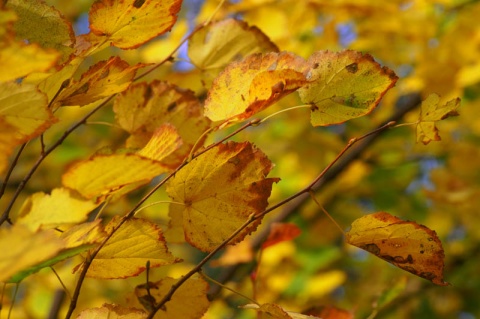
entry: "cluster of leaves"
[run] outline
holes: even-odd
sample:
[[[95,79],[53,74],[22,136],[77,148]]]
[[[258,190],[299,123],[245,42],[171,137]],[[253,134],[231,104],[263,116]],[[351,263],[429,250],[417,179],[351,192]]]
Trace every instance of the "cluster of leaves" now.
[[[268,218],[279,208],[283,208],[310,193],[317,212],[329,201],[316,191],[322,180],[353,146],[394,127],[397,123],[380,118],[378,128],[361,127],[356,138],[349,139],[324,161],[315,161],[316,173],[306,169],[301,182],[308,178],[307,186],[294,186],[272,195],[280,178],[268,177],[273,165],[262,150],[249,141],[262,133],[287,111],[290,115],[308,109],[312,128],[336,125],[370,114],[389,90],[396,84],[398,77],[393,70],[376,62],[371,55],[352,50],[293,49],[274,33],[267,34],[243,21],[227,17],[228,13],[242,12],[248,21],[267,7],[248,2],[219,6],[207,1],[198,16],[202,21],[182,41],[176,37],[184,31],[184,21],[176,21],[182,5],[182,0],[97,0],[88,10],[90,33],[76,36],[70,21],[55,8],[36,0],[10,0],[1,8],[0,35],[0,125],[0,170],[4,176],[0,195],[6,204],[1,213],[0,247],[6,252],[0,262],[0,282],[33,286],[41,274],[54,272],[70,298],[61,309],[68,319],[75,314],[79,318],[200,318],[209,308],[207,278],[215,287],[223,284],[203,273],[218,252],[235,243],[215,264],[222,266],[252,261],[250,237],[266,218],[269,238],[256,248],[262,253],[252,274],[253,292],[241,308],[256,310],[261,318],[341,318],[352,315],[334,307],[310,310],[292,309],[272,298],[257,298],[267,281],[264,277],[267,252],[299,236],[299,228],[290,224],[272,224]],[[437,285],[444,286],[444,250],[436,231],[412,221],[404,221],[384,211],[348,220],[353,225],[346,234],[341,227],[337,235],[345,234],[346,242]],[[437,94],[426,95],[419,114],[409,125],[416,126],[416,141],[425,144],[441,140],[436,122],[457,114],[460,99],[455,94],[445,103]],[[147,280],[141,278],[134,289],[122,288],[123,305],[114,305],[107,297],[104,305],[96,308],[98,301],[85,298],[89,278],[101,280],[130,278],[146,272]],[[114,116],[114,127],[122,133],[109,132],[102,148],[97,135],[90,140],[79,137],[66,153],[75,148],[83,152],[73,163],[67,153],[60,172],[54,162],[47,162],[76,134],[91,134],[82,131],[95,115],[103,122]],[[184,76],[169,65],[183,42],[188,42],[187,56],[195,68],[194,75]],[[186,245],[174,255],[169,249],[183,242],[206,254],[191,266]],[[406,290],[402,280],[379,299],[377,308],[385,305]],[[159,49],[161,59],[141,58],[142,52]],[[171,30],[171,37],[160,39],[158,48],[148,43]],[[7,303],[13,312],[21,313],[24,305],[15,306],[13,297]],[[359,4],[353,16],[362,15],[368,6]],[[41,167],[46,167],[37,187],[33,176],[42,172]],[[14,172],[20,170],[25,174],[16,184]],[[320,1],[312,1],[311,6],[330,6]],[[309,12],[299,29],[311,22]],[[300,126],[297,118],[285,127]],[[285,32],[286,40],[301,41]],[[334,9],[340,12],[350,6],[344,4]],[[268,206],[272,196],[279,203]],[[262,111],[263,119],[251,119]],[[160,225],[164,217],[169,226]],[[92,155],[92,145],[99,149]],[[312,236],[322,236],[310,229]],[[291,107],[292,100],[301,104]],[[234,138],[248,141],[226,141]],[[67,273],[73,269],[76,278]]]

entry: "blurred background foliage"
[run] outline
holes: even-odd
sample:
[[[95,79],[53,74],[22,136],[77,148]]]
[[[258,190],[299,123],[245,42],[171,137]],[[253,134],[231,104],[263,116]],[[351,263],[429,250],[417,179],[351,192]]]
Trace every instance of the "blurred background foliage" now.
[[[370,53],[376,60],[394,70],[401,78],[372,114],[340,125],[323,128],[311,128],[308,110],[302,109],[280,114],[263,124],[235,136],[234,140],[254,142],[276,165],[271,175],[283,179],[275,187],[269,203],[275,203],[306,186],[338,153],[350,138],[363,135],[384,122],[401,107],[405,96],[418,93],[423,99],[431,93],[438,93],[444,102],[458,96],[462,98],[461,116],[438,123],[442,140],[425,145],[415,143],[414,125],[389,130],[336,178],[318,192],[317,197],[338,223],[347,229],[353,220],[365,214],[386,211],[403,219],[416,221],[436,231],[443,243],[446,257],[445,279],[453,285],[440,287],[402,271],[367,253],[345,245],[341,234],[310,199],[297,206],[288,220],[301,227],[302,233],[297,239],[265,249],[259,261],[254,297],[250,277],[251,266],[241,266],[228,286],[262,302],[275,302],[292,311],[300,311],[317,306],[332,305],[352,312],[355,318],[372,318],[376,313],[379,318],[480,318],[480,282],[478,257],[480,253],[480,172],[480,1],[454,0],[308,0],[234,0],[223,3],[214,19],[235,17],[260,28],[280,49],[293,52],[306,58],[315,51],[352,49]],[[27,187],[25,194],[53,189],[60,184],[60,176],[74,160],[85,158],[104,146],[121,147],[128,135],[115,126],[112,108],[105,108],[74,134],[48,158]],[[160,61],[168,55],[188,32],[211,16],[219,4],[218,0],[185,0],[178,20],[171,32],[134,50],[123,51],[110,47],[88,59],[90,64],[116,54],[131,63]],[[52,272],[44,270],[21,283],[17,298],[23,298],[25,307],[13,314],[13,318],[45,318],[54,297],[52,291],[62,289]],[[162,79],[192,90],[204,99],[206,90],[202,83],[202,74],[189,63],[185,46],[172,64],[167,64],[148,76],[147,81]],[[126,280],[101,281],[87,279],[78,309],[107,299],[122,304],[123,293],[146,281],[143,276]],[[248,301],[224,289],[213,303],[205,318],[254,318],[255,312],[236,308]],[[77,34],[88,32],[88,10],[93,0],[47,0],[73,22]],[[181,245],[171,247],[175,254],[185,259],[186,263],[151,271],[151,278],[167,273],[172,276],[181,276],[204,255],[192,249]],[[61,117],[72,120],[60,123],[46,135],[46,141],[58,138],[67,127],[92,107],[63,108]],[[108,206],[105,214],[120,214],[131,208],[144,191],[137,191]],[[17,168],[11,181],[19,183],[40,150],[31,147]],[[141,213],[167,226],[167,205],[155,205]],[[301,104],[296,94],[292,94],[262,113],[262,118],[284,108]],[[75,262],[68,260],[55,268],[64,281],[75,278],[70,271]],[[406,114],[401,123],[415,122],[419,113],[418,108]],[[209,267],[206,272],[214,278],[222,273],[222,267]],[[158,192],[150,201],[169,200],[164,193]],[[209,137],[211,141],[226,135],[224,130]],[[278,213],[274,211],[263,224]]]

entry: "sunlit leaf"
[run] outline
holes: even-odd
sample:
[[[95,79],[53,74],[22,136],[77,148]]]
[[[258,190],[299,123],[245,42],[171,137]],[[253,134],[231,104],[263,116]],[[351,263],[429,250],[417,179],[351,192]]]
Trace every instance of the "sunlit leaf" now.
[[[61,105],[72,106],[77,105],[82,106],[123,91],[127,89],[131,83],[135,75],[137,69],[144,66],[143,64],[138,64],[134,66],[129,66],[129,64],[118,57],[112,57],[107,61],[101,61],[94,65],[87,71],[83,73],[79,81],[72,81],[68,87],[62,90],[55,102]]]
[[[181,261],[173,256],[168,250],[161,229],[150,221],[143,219],[133,218],[128,220],[116,231],[99,252],[87,272],[88,277],[107,279],[122,278],[137,276],[146,269],[147,262],[150,262],[150,268],[154,268],[175,263]],[[121,218],[115,216],[105,228],[106,233],[111,233],[113,228],[117,225]]]
[[[201,318],[208,308],[209,304],[206,294],[208,289],[208,285],[204,280],[197,278],[189,278],[185,283],[181,285],[169,301],[165,304],[165,308],[157,312],[154,319],[168,319],[172,318],[193,319]],[[157,282],[150,282],[140,285],[135,288],[135,294],[137,299],[134,303],[135,305],[140,304],[149,312],[156,303],[160,302],[170,289],[179,280],[167,277]],[[150,296],[147,291],[147,284],[150,292]]]
[[[417,136],[417,142],[421,142],[425,145],[432,141],[437,141],[441,140],[435,122],[445,119],[449,117],[459,115],[457,109],[460,105],[460,99],[458,98],[449,101],[443,105],[439,105],[440,97],[435,94],[431,94],[421,103],[421,112],[416,132]]]
[[[152,159],[158,161],[162,161],[166,157],[178,149],[182,145],[182,141],[180,136],[174,126],[169,124],[164,124],[156,130],[152,136],[152,137],[145,147],[138,152],[138,154],[144,157]]]
[[[221,121],[228,120],[232,122],[240,121],[250,117],[266,108],[287,95],[293,92],[306,83],[304,74],[305,62],[302,58],[288,52],[272,53],[263,54],[253,54],[240,61],[229,64],[225,69],[214,81],[205,102],[205,115],[213,121]]]
[[[82,222],[86,220],[89,214],[97,205],[91,201],[78,197],[68,190],[63,188],[57,188],[52,191],[50,195],[40,192],[34,194],[27,198],[20,210],[18,223],[26,226],[33,230],[40,228],[52,228],[64,225],[70,225]]]
[[[154,0],[97,0],[90,9],[89,14],[90,28],[93,33],[100,36],[106,36],[111,44],[122,49],[132,49],[141,45],[151,39],[169,31],[176,21],[178,13],[181,7],[182,0],[164,0],[160,1]]]
[[[4,282],[17,273],[39,264],[55,256],[64,246],[64,242],[55,235],[55,231],[51,230],[45,230],[33,232],[24,226],[19,225],[9,228],[0,228],[0,251],[2,251],[2,256],[0,259],[0,282]]]
[[[444,256],[444,252],[441,242],[435,232],[424,226],[411,221],[404,221],[396,217],[384,212],[379,212],[374,214],[366,215],[354,221],[350,230],[346,235],[346,241],[350,244],[365,250],[408,272],[431,281],[435,284],[444,286],[449,284],[443,280]]]
[[[170,206],[170,218],[183,220],[184,238],[192,245],[203,251],[209,251],[213,249],[226,239],[246,221],[250,215],[260,213],[267,207],[272,185],[280,179],[274,178],[265,178],[272,168],[272,164],[264,154],[249,143],[239,143],[229,142],[217,146],[203,155],[193,160],[185,167],[175,174],[167,186],[167,192],[174,202]],[[256,220],[231,241],[230,245],[240,241],[248,234],[255,230],[261,220]]]
[[[119,305],[109,304],[105,304],[99,308],[93,308],[84,310],[75,318],[80,319],[144,319],[148,316],[146,312],[135,308],[129,308],[123,307]]]
[[[56,119],[48,108],[46,96],[40,92],[32,85],[25,85],[6,82],[8,83],[0,83],[0,172],[5,168],[7,159],[15,147],[37,136],[42,133],[56,121]]]
[[[6,3],[6,7],[14,10],[18,16],[18,20],[15,24],[15,32],[18,39],[23,40],[27,39],[31,43],[38,43],[44,48],[52,48],[62,53],[63,58],[60,62],[65,62],[73,52],[73,47],[75,43],[75,37],[71,23],[56,9],[48,5],[42,1],[32,0],[10,0]]]
[[[116,122],[131,135],[127,141],[127,148],[143,148],[152,137],[154,133],[162,124],[169,123],[175,127],[182,140],[182,146],[162,162],[171,167],[175,167],[182,162],[189,153],[194,144],[198,142],[197,146],[201,146],[205,137],[198,141],[201,136],[210,126],[210,121],[203,114],[202,106],[192,91],[182,89],[166,82],[154,81],[149,84],[143,83],[135,84],[116,98],[114,104],[114,110],[116,114]]]
[[[266,241],[262,245],[263,250],[268,247],[276,244],[280,242],[285,241],[292,240],[300,235],[301,231],[299,227],[292,223],[272,223],[271,225],[270,232]]]
[[[60,56],[60,54],[54,50],[41,48],[38,44],[26,44],[23,40],[16,40],[13,25],[17,20],[17,16],[13,11],[0,8],[0,71],[0,82],[11,81],[34,72],[45,71],[55,65]]]
[[[103,239],[104,235],[101,227],[100,220],[98,220],[93,222],[77,225],[62,233],[59,237],[62,241],[61,249],[52,257],[37,263],[14,274],[7,282],[18,283],[28,276],[44,268],[52,266],[61,261],[81,253],[93,247]]]
[[[230,62],[241,59],[253,53],[257,53],[278,52],[278,47],[260,30],[254,26],[250,26],[243,21],[234,19],[227,19],[217,22],[213,22],[193,35],[189,42],[188,54],[193,64],[204,72],[208,74],[208,79],[213,79]]]
[[[119,192],[127,186],[139,183],[146,183],[155,177],[168,171],[168,168],[159,162],[141,156],[137,154],[128,154],[93,155],[90,159],[76,163],[62,176],[62,182],[64,186],[77,191],[83,196],[88,199],[97,198],[97,202],[103,200],[107,197]]]
[[[322,126],[336,124],[368,114],[376,107],[387,90],[393,87],[398,78],[393,71],[386,67],[382,67],[369,55],[349,50],[339,52],[317,51],[307,61],[309,67],[306,73],[306,78],[310,82],[298,91],[303,102],[312,105],[311,122],[313,126]]]

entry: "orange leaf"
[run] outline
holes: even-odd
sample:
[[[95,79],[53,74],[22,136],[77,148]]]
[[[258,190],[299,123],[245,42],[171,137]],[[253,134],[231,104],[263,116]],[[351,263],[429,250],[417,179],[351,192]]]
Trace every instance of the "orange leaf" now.
[[[261,213],[267,206],[273,183],[280,179],[274,178],[265,178],[272,168],[272,164],[264,154],[247,142],[241,143],[229,142],[225,144],[220,144],[201,156],[193,160],[186,166],[176,173],[167,186],[167,192],[174,202],[179,202],[184,204],[172,203],[170,207],[170,217],[175,220],[182,220],[185,238],[192,245],[203,251],[211,251],[226,239],[244,223],[248,220],[249,215]],[[256,220],[229,243],[233,244],[242,240],[248,234],[255,230],[261,220]]]
[[[200,103],[192,91],[186,90],[165,82],[154,81],[149,84],[143,83],[135,84],[116,98],[114,102],[114,111],[116,115],[116,122],[131,135],[127,141],[127,148],[140,148],[144,147],[158,128],[165,123],[169,123],[175,127],[182,140],[182,146],[162,162],[170,167],[177,167],[189,153],[191,149],[201,136],[210,127],[210,121],[203,114],[203,110]],[[200,146],[205,137],[198,142]]]
[[[376,107],[387,90],[393,87],[398,78],[393,71],[386,67],[382,67],[369,55],[350,50],[340,52],[320,51],[314,53],[307,62],[310,66],[305,75],[309,83],[298,91],[303,102],[312,105],[311,122],[313,126],[322,126],[336,124],[368,114]]]
[[[89,14],[90,28],[94,34],[101,36],[106,36],[111,45],[124,49],[133,49],[138,47],[144,43],[170,30],[177,19],[177,14],[181,7],[182,0],[97,0],[91,7]]]
[[[197,278],[188,278],[178,289],[169,301],[165,304],[165,308],[157,312],[154,318],[159,319],[179,318],[184,319],[194,319],[201,318],[208,308],[209,302],[206,296],[208,285],[204,280]],[[177,283],[177,279],[167,277],[157,282],[150,282],[137,286],[135,289],[136,300],[132,301],[134,307],[139,307],[141,304],[148,312],[152,309],[156,303],[163,299],[172,286]],[[149,289],[150,293],[148,295],[147,285]]]
[[[304,74],[305,60],[289,52],[273,53],[264,54],[253,54],[240,61],[231,63],[214,81],[205,103],[205,115],[213,121],[224,121],[235,122],[244,120],[261,111],[287,95],[293,92],[306,83]]]
[[[316,316],[323,319],[354,319],[354,315],[350,312],[333,306],[324,306],[320,307],[316,307],[308,310],[304,312],[306,314],[312,316]]]
[[[173,256],[168,250],[161,230],[156,225],[145,219],[133,218],[128,220],[116,231],[102,248],[93,261],[87,273],[88,277],[107,279],[123,278],[137,276],[146,269],[146,262],[150,261],[150,268],[154,268],[179,262],[181,261]],[[118,224],[120,218],[115,216],[105,228],[106,233],[111,233],[113,228]]]
[[[134,66],[129,66],[129,64],[118,57],[112,57],[107,61],[101,61],[94,65],[87,71],[83,73],[79,81],[74,81],[60,93],[56,101],[60,105],[74,106],[77,105],[82,106],[123,91],[127,89],[131,83],[135,75],[137,69],[144,66],[143,64],[138,64]]]
[[[270,246],[274,245],[283,241],[288,241],[294,239],[300,235],[301,231],[295,224],[291,223],[273,223],[271,226],[268,238],[266,240],[262,245],[263,250],[264,249]]]
[[[443,279],[444,257],[444,252],[440,241],[435,232],[424,226],[410,221],[404,221],[385,212],[378,212],[378,213],[367,215],[355,220],[352,224],[351,230],[346,235],[346,241],[350,244],[365,250],[408,272],[431,281],[438,285],[448,285]]]

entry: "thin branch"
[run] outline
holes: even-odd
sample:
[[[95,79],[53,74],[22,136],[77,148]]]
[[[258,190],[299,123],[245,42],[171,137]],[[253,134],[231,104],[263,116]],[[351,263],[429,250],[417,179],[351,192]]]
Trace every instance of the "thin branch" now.
[[[23,144],[22,144],[18,151],[9,168],[5,177],[5,179],[2,184],[2,186],[0,190],[0,198],[3,196],[5,191],[8,184],[8,182],[14,169],[15,168],[21,154],[25,148],[28,142]]]
[[[15,202],[23,190],[27,183],[41,164],[49,154],[55,150],[59,146],[60,146],[67,137],[80,126],[86,122],[88,118],[94,114],[110,101],[114,97],[112,95],[91,111],[80,120],[66,131],[64,133],[61,137],[40,156],[27,174],[24,178],[20,183],[15,192],[9,204],[4,212],[0,218],[0,226],[6,221],[11,222],[9,218],[9,214]]]

